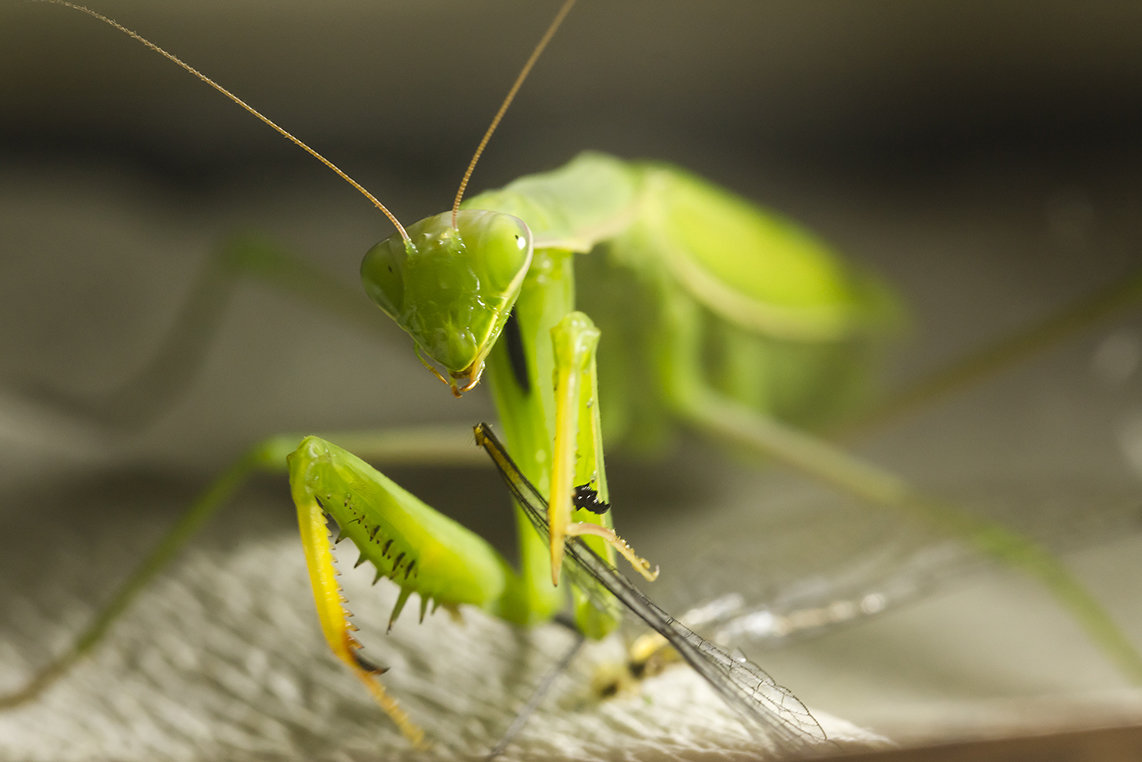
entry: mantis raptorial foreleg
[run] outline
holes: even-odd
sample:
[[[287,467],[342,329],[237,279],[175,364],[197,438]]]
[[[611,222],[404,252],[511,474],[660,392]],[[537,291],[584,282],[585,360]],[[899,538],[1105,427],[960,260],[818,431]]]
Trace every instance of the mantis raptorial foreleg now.
[[[402,589],[389,624],[398,616],[413,591],[421,596],[421,618],[429,605],[477,605],[508,621],[526,623],[532,613],[528,584],[478,536],[434,511],[343,448],[309,436],[289,457],[290,483],[299,518],[308,569],[323,633],[333,653],[367,684],[374,697],[412,743],[422,745],[424,736],[374,678],[380,671],[360,657],[335,576],[325,519],[328,514],[377,570],[377,577],[388,576]],[[555,439],[552,446],[551,494],[558,496],[548,513],[552,526],[552,570],[559,572],[565,539],[581,535],[621,553],[649,579],[656,575],[606,523],[607,493],[599,423],[595,355],[600,332],[584,314],[571,311],[550,329],[554,374]],[[600,637],[614,627],[616,613],[612,607],[598,608],[584,597],[579,608],[578,625],[586,634]],[[584,521],[572,521],[572,494],[576,487],[591,494],[584,507],[602,509]]]
[[[603,460],[595,361],[595,350],[601,334],[587,316],[580,312],[571,312],[551,330],[555,353],[555,440],[553,450],[552,486],[549,510],[551,561],[553,583],[557,583],[562,561],[565,537],[586,536],[601,539],[622,555],[645,577],[652,580],[657,576],[657,569],[651,573],[649,562],[635,554],[632,548],[613,531],[607,514],[609,493],[607,489]],[[585,507],[589,521],[571,521],[574,507]],[[582,506],[573,505],[573,492],[582,497]]]
[[[609,494],[603,457],[596,364],[596,349],[601,333],[584,313],[572,311],[551,329],[555,369],[555,429],[557,433],[553,446],[552,497],[548,512],[553,583],[562,565],[565,538],[582,536],[592,549],[612,561],[616,550],[647,579],[655,579],[659,570],[651,572],[649,562],[638,556],[626,542],[614,532],[609,511]],[[582,589],[580,583],[572,587],[578,626],[586,634],[599,638],[611,631],[620,615],[614,597]]]
[[[375,678],[384,671],[361,657],[336,576],[326,517],[335,518],[341,534],[353,540],[363,559],[372,562],[379,577],[388,576],[402,589],[390,619],[390,628],[413,591],[420,594],[422,620],[428,606],[469,604],[488,608],[501,616],[510,617],[518,605],[519,576],[483,540],[455,522],[440,515],[350,453],[322,439],[307,436],[289,458],[291,492],[296,505],[307,566],[321,628],[332,653],[364,683],[377,702],[414,746],[425,745],[423,730],[414,724]]]
[[[286,469],[286,459],[302,437],[293,433],[266,438],[249,449],[229,466],[195,498],[177,522],[99,608],[85,628],[75,637],[68,648],[48,663],[40,667],[16,690],[0,697],[0,708],[16,707],[37,697],[101,642],[142,591],[173,562],[181,551],[219,510],[233,500],[245,483],[258,474],[283,473]],[[419,429],[395,429],[383,432],[343,432],[332,436],[373,459],[390,463],[415,462],[484,463],[480,453],[470,446],[467,432],[460,430],[450,436],[446,429],[423,428]],[[413,725],[400,719],[400,710],[371,679],[366,679],[373,694],[411,740],[418,739]],[[307,549],[319,546],[315,538],[326,531],[323,520],[319,527],[311,523],[301,523]],[[350,665],[364,680],[369,672],[356,660]],[[344,661],[343,649],[334,648],[335,654]],[[329,579],[322,576],[322,586]],[[315,595],[319,587],[315,579]]]

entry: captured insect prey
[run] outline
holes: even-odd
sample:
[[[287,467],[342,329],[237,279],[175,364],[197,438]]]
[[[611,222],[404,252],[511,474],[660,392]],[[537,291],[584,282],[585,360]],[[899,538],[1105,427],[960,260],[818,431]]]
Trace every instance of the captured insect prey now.
[[[296,5],[161,7],[37,0],[7,9],[0,28],[1,114],[0,434],[6,453],[0,587],[0,760],[560,758],[790,758],[1119,721],[1142,708],[1142,621],[1135,591],[1142,539],[1142,230],[1136,130],[1125,127],[1142,53],[1120,41],[1137,13],[1082,14],[1059,5],[1010,36],[979,8],[910,14],[866,7],[664,2],[647,9],[595,2]],[[1100,53],[1057,44],[1082,33]]]

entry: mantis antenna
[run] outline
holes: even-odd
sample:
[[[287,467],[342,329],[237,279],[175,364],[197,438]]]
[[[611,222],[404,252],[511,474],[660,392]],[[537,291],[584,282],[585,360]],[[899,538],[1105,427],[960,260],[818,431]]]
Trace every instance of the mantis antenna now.
[[[112,19],[87,7],[64,0],[33,0],[67,7],[86,14],[108,25],[132,38],[170,61],[220,93],[322,163],[368,199],[392,222],[406,244],[411,244],[410,239],[405,229],[390,210],[361,185],[345,172],[308,145],[290,133],[230,91],[174,55]],[[573,0],[568,1],[569,6]]]
[[[451,226],[455,228],[460,204],[474,169],[491,138],[528,75],[569,12],[576,0],[566,0],[533,50],[508,92],[479,143],[461,181],[454,200],[451,213]],[[52,2],[63,2],[63,0],[45,0]]]

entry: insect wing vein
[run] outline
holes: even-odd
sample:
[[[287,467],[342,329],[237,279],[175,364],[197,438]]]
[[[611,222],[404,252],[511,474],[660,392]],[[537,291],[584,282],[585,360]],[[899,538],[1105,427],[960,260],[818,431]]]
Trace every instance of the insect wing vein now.
[[[566,557],[572,581],[584,574],[598,582],[651,628],[663,635],[688,663],[714,688],[727,704],[739,712],[752,728],[760,731],[769,740],[778,740],[786,748],[803,748],[829,742],[825,732],[804,704],[763,670],[743,657],[736,658],[715,644],[702,638],[656,605],[623,576],[579,539],[572,537],[566,541]],[[546,501],[534,486],[524,477],[486,424],[476,426],[476,442],[487,450],[505,482],[530,521],[543,536],[547,537]]]

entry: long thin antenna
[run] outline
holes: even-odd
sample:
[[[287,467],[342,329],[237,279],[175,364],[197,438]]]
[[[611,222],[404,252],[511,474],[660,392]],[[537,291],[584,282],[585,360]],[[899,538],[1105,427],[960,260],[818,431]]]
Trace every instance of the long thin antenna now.
[[[507,110],[538,59],[575,3],[575,0],[566,0],[528,58],[479,143],[461,181],[453,203],[451,221],[452,227],[456,228],[456,220],[460,204],[473,171],[483,152]],[[47,0],[55,3],[63,0]]]
[[[393,214],[383,204],[361,185],[342,170],[315,150],[274,122],[227,89],[169,52],[105,15],[84,6],[63,0],[32,0],[64,6],[83,13],[105,23],[139,42],[148,48],[166,58],[220,93],[322,163],[368,199],[390,220],[406,243],[411,241],[405,229]]]

